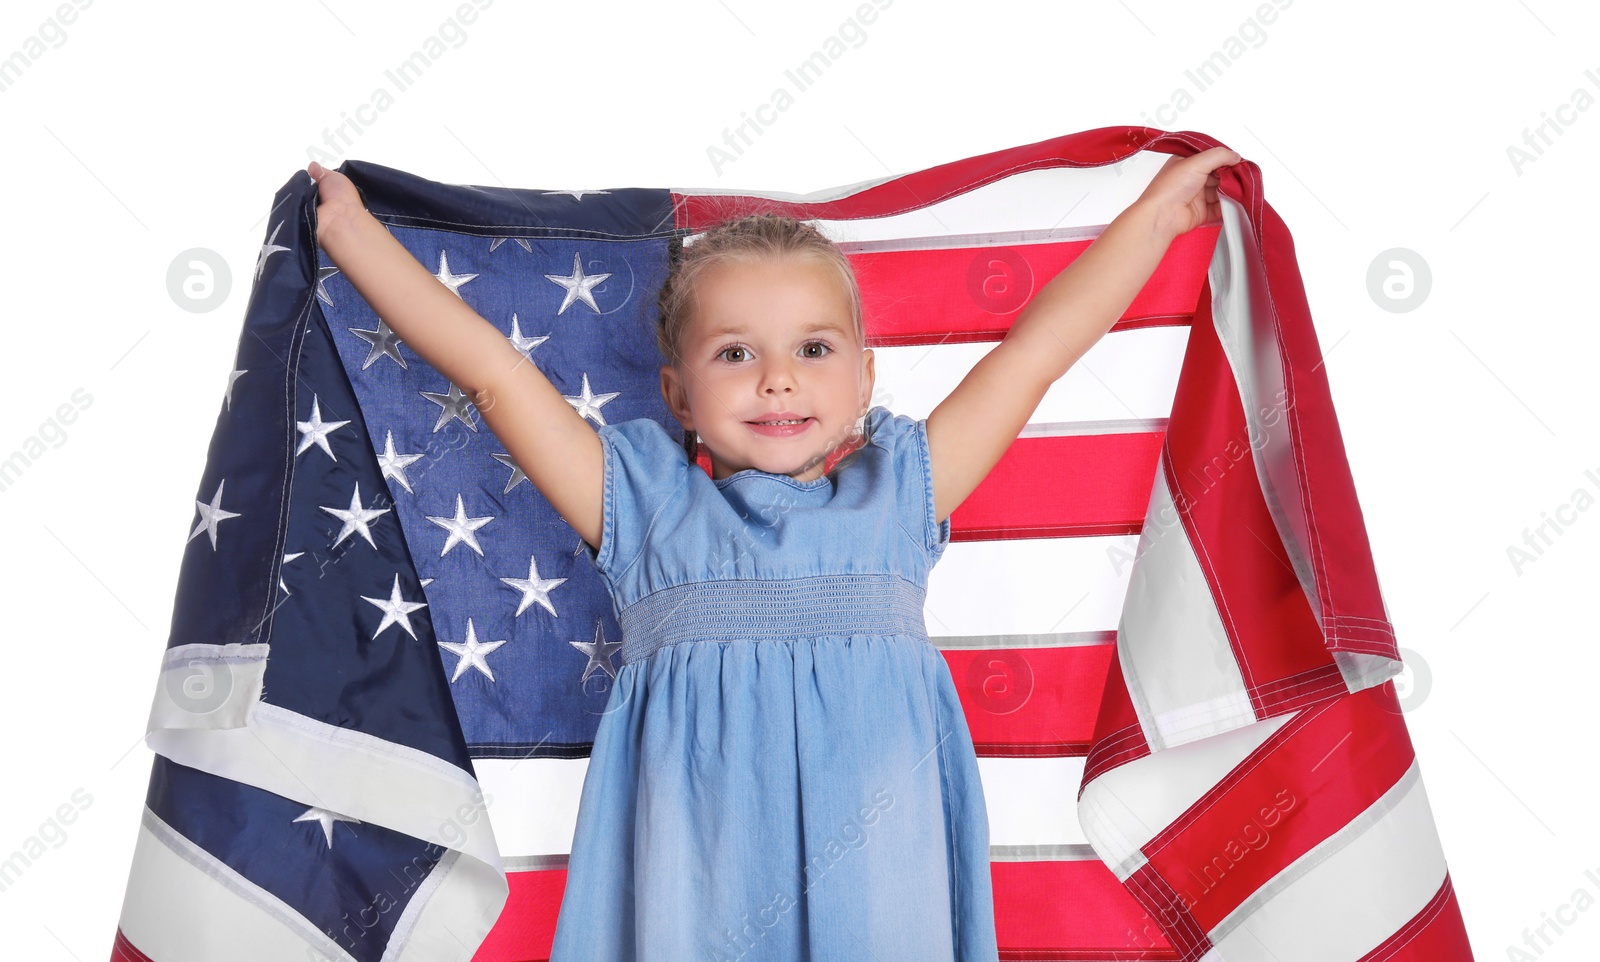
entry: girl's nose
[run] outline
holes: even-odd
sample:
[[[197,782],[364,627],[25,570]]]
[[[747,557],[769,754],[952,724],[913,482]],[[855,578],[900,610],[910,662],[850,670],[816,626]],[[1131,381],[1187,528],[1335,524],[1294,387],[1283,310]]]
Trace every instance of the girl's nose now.
[[[761,386],[763,390],[792,390],[794,386],[794,379],[789,365],[786,360],[768,362],[763,368]]]

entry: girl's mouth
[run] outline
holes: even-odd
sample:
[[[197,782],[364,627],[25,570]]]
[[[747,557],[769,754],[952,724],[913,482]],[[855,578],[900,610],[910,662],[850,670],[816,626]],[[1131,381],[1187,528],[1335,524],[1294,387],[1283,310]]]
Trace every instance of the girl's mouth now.
[[[809,417],[801,419],[788,419],[780,421],[756,421],[746,422],[755,432],[764,436],[775,437],[783,437],[792,436],[808,429],[815,419]]]

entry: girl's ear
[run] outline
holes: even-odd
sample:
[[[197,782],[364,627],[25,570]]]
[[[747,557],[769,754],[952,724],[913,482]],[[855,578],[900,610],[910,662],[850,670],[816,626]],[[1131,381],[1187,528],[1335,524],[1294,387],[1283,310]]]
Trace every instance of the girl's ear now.
[[[875,369],[874,354],[871,349],[864,349],[863,354],[863,375],[862,379],[863,391],[861,398],[861,406],[864,413],[870,407],[875,385]]]
[[[661,388],[664,400],[669,409],[687,432],[695,432],[692,417],[678,372],[671,364],[660,367]]]

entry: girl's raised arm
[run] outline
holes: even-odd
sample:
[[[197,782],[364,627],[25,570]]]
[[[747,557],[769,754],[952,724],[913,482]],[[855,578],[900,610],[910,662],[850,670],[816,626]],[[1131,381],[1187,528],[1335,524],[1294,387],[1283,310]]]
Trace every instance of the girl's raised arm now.
[[[319,184],[317,241],[367,303],[406,344],[472,399],[482,417],[527,477],[588,544],[598,550],[602,532],[602,490],[603,452],[598,434],[532,362],[515,349],[508,338],[437,279],[366,210],[353,183],[342,174],[312,163],[307,171]]]
[[[1221,218],[1216,169],[1243,159],[1229,148],[1214,147],[1182,159],[1170,157],[1137,201],[1118,216],[1085,251],[1038,292],[1013,323],[1005,338],[978,362],[927,418],[930,467],[933,479],[936,521],[941,523],[977,487],[1017,437],[1051,386],[1115,324],[1153,273],[1175,236]]]

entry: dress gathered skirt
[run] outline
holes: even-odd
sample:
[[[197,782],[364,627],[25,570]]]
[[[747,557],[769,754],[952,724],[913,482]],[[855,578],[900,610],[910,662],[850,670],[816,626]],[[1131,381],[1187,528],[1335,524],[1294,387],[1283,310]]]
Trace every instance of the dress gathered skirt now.
[[[927,573],[948,544],[949,526],[935,523],[925,423],[874,406],[865,418],[866,443],[828,474],[808,482],[750,469],[713,481],[653,419],[605,425],[604,531],[592,558],[609,585],[623,635],[622,661],[596,734],[582,792],[550,962],[913,962],[996,962],[987,814],[973,746],[949,668],[926,634],[923,611]]]

